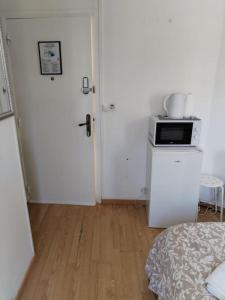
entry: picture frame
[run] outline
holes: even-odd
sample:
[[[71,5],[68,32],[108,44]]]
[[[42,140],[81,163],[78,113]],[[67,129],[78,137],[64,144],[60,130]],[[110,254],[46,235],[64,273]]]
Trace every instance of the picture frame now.
[[[62,75],[62,65],[61,46],[61,42],[59,41],[38,41],[39,63],[40,61],[40,71],[41,75]]]

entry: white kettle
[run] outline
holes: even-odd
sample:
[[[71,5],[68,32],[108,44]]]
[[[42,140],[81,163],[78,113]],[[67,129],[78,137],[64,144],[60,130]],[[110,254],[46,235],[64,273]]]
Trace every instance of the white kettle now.
[[[187,117],[187,118],[191,116],[190,105],[191,107],[192,94],[176,93],[169,95],[164,99],[163,107],[166,112],[168,117],[174,119],[183,119],[181,118]]]

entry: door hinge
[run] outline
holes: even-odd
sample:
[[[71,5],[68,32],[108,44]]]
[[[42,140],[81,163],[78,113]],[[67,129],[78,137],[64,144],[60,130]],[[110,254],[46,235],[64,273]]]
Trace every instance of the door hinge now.
[[[31,197],[31,189],[29,185],[26,185],[25,187],[27,199],[29,201]]]
[[[16,122],[17,128],[21,129],[20,128],[22,127],[22,122],[21,118],[16,118]]]
[[[10,35],[8,34],[6,34],[6,41],[7,45],[11,45],[10,44],[12,40]]]

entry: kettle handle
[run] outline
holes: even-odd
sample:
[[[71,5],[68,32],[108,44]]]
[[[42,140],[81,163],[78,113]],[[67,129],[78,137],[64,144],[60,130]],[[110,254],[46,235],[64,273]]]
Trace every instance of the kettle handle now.
[[[168,98],[169,100],[170,95],[169,95],[164,98],[163,107],[166,113],[168,114],[167,104]]]
[[[186,97],[185,106],[185,117],[187,117],[187,118],[192,116],[193,110],[193,95],[192,93],[188,93]]]

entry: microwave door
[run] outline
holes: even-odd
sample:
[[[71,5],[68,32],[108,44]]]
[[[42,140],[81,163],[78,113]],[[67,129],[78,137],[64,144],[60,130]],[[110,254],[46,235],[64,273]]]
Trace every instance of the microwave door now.
[[[172,123],[157,123],[156,132],[156,145],[191,145],[193,123],[188,122],[186,123],[176,123],[170,122]]]

